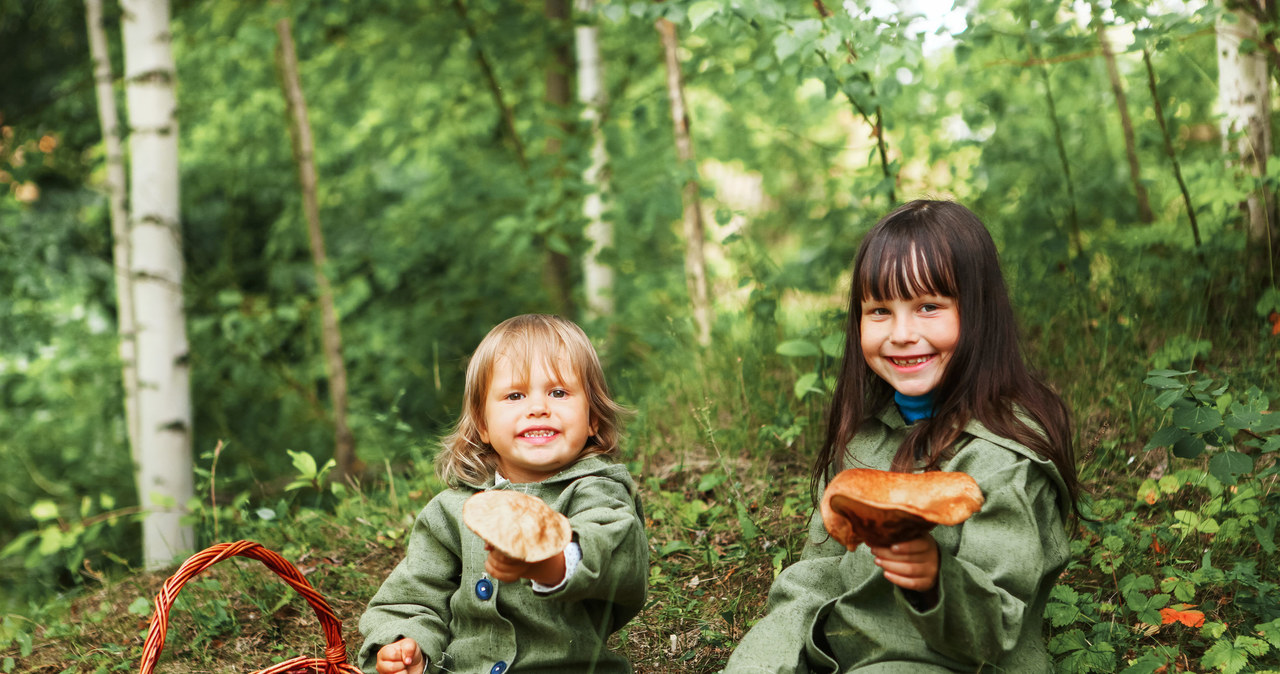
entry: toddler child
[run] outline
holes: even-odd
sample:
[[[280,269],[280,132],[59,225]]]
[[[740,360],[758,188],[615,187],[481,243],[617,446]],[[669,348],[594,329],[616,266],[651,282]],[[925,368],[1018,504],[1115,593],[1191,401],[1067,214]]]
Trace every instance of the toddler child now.
[[[558,317],[533,314],[514,317],[496,326],[478,346],[467,368],[463,408],[455,431],[444,439],[436,470],[451,488],[433,498],[415,519],[406,555],[375,594],[359,624],[365,640],[357,660],[366,673],[466,672],[475,674],[592,672],[607,674],[631,672],[629,661],[606,648],[605,640],[641,610],[647,589],[648,547],[642,508],[635,484],[624,467],[610,460],[617,452],[622,408],[610,398],[597,354],[579,326]],[[537,563],[521,562],[491,548],[461,522],[463,502],[476,492],[508,488],[536,496],[569,519],[573,538],[562,553]]]

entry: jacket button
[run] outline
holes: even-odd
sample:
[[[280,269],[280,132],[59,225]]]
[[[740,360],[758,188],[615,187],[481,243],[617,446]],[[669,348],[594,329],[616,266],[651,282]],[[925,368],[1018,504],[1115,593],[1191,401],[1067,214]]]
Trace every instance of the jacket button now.
[[[482,578],[475,584],[475,592],[478,598],[482,601],[487,601],[492,597],[494,588],[492,582],[486,578]],[[502,663],[505,670],[505,663]]]
[[[490,674],[502,674],[506,671],[507,667],[507,663],[503,661],[499,661],[490,669]]]

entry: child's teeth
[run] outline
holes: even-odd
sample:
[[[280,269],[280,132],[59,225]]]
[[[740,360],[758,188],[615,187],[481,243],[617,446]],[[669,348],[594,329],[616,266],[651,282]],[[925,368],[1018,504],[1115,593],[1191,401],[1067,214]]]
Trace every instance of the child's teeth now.
[[[894,362],[900,365],[907,366],[923,363],[928,360],[928,356],[922,356],[920,357],[905,359],[894,359]]]
[[[553,431],[545,430],[540,430],[538,431],[530,431],[523,434],[527,437],[547,437],[553,435],[554,433]]]

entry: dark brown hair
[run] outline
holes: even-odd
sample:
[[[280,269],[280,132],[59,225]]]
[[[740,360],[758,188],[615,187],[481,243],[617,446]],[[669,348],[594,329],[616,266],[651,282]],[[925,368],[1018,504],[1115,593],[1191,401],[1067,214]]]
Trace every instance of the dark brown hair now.
[[[934,470],[946,458],[967,422],[975,419],[992,432],[1018,442],[1055,464],[1075,504],[1079,492],[1069,414],[1061,398],[1027,368],[1020,346],[1017,325],[992,237],[975,214],[954,202],[917,200],[899,207],[879,221],[861,243],[853,267],[844,356],[828,416],[826,437],[811,474],[811,497],[816,501],[821,487],[843,468],[844,450],[862,425],[892,400],[894,389],[870,369],[861,351],[861,303],[866,299],[881,301],[933,294],[955,299],[960,314],[959,340],[933,396],[935,415],[912,428],[892,462],[893,471],[908,472],[919,464]],[[1020,413],[1033,421],[1037,428],[1019,417]]]

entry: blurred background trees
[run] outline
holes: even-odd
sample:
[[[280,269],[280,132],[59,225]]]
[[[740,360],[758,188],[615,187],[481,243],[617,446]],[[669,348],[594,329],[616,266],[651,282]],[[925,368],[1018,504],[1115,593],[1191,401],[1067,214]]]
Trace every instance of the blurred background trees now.
[[[492,325],[518,312],[554,311],[578,318],[598,341],[620,399],[637,409],[627,452],[641,470],[704,441],[704,431],[687,406],[701,406],[738,453],[805,457],[815,443],[831,353],[778,347],[838,332],[848,265],[862,233],[897,202],[918,197],[957,198],[982,216],[997,238],[1037,362],[1073,404],[1091,471],[1125,466],[1158,423],[1159,412],[1140,391],[1148,367],[1218,368],[1266,391],[1278,391],[1275,163],[1257,134],[1272,127],[1271,106],[1224,117],[1217,50],[1221,33],[1266,73],[1250,90],[1270,102],[1277,78],[1273,7],[1195,2],[970,0],[947,12],[922,11],[939,3],[731,1],[569,2],[532,0],[173,2],[168,27],[176,74],[167,79],[126,68],[128,6],[106,1],[103,24],[130,151],[134,241],[144,192],[159,185],[136,171],[161,167],[134,143],[151,130],[124,94],[140,81],[168,82],[176,94],[176,142],[180,213],[162,220],[181,231],[181,284],[188,351],[164,353],[170,364],[190,368],[191,420],[157,425],[189,434],[193,467],[162,464],[194,477],[193,524],[198,544],[209,542],[208,512],[231,506],[228,518],[288,513],[300,453],[323,467],[345,422],[351,437],[350,478],[313,495],[317,502],[430,463],[436,437],[457,414],[466,356]],[[102,570],[145,563],[126,418],[106,151],[83,5],[14,1],[0,5],[0,469],[0,578],[10,607],[40,594],[43,582],[67,588]],[[315,259],[277,53],[281,20],[289,20],[314,148],[315,204],[326,256]],[[340,403],[324,339],[324,291],[330,285],[348,394]],[[707,303],[687,280],[687,252],[702,247]],[[683,79],[683,112],[672,118],[671,65]],[[155,316],[159,303],[135,294],[137,320]],[[593,30],[599,68],[588,66],[585,31]],[[134,280],[160,278],[134,262]],[[160,353],[139,340],[139,361]]]

